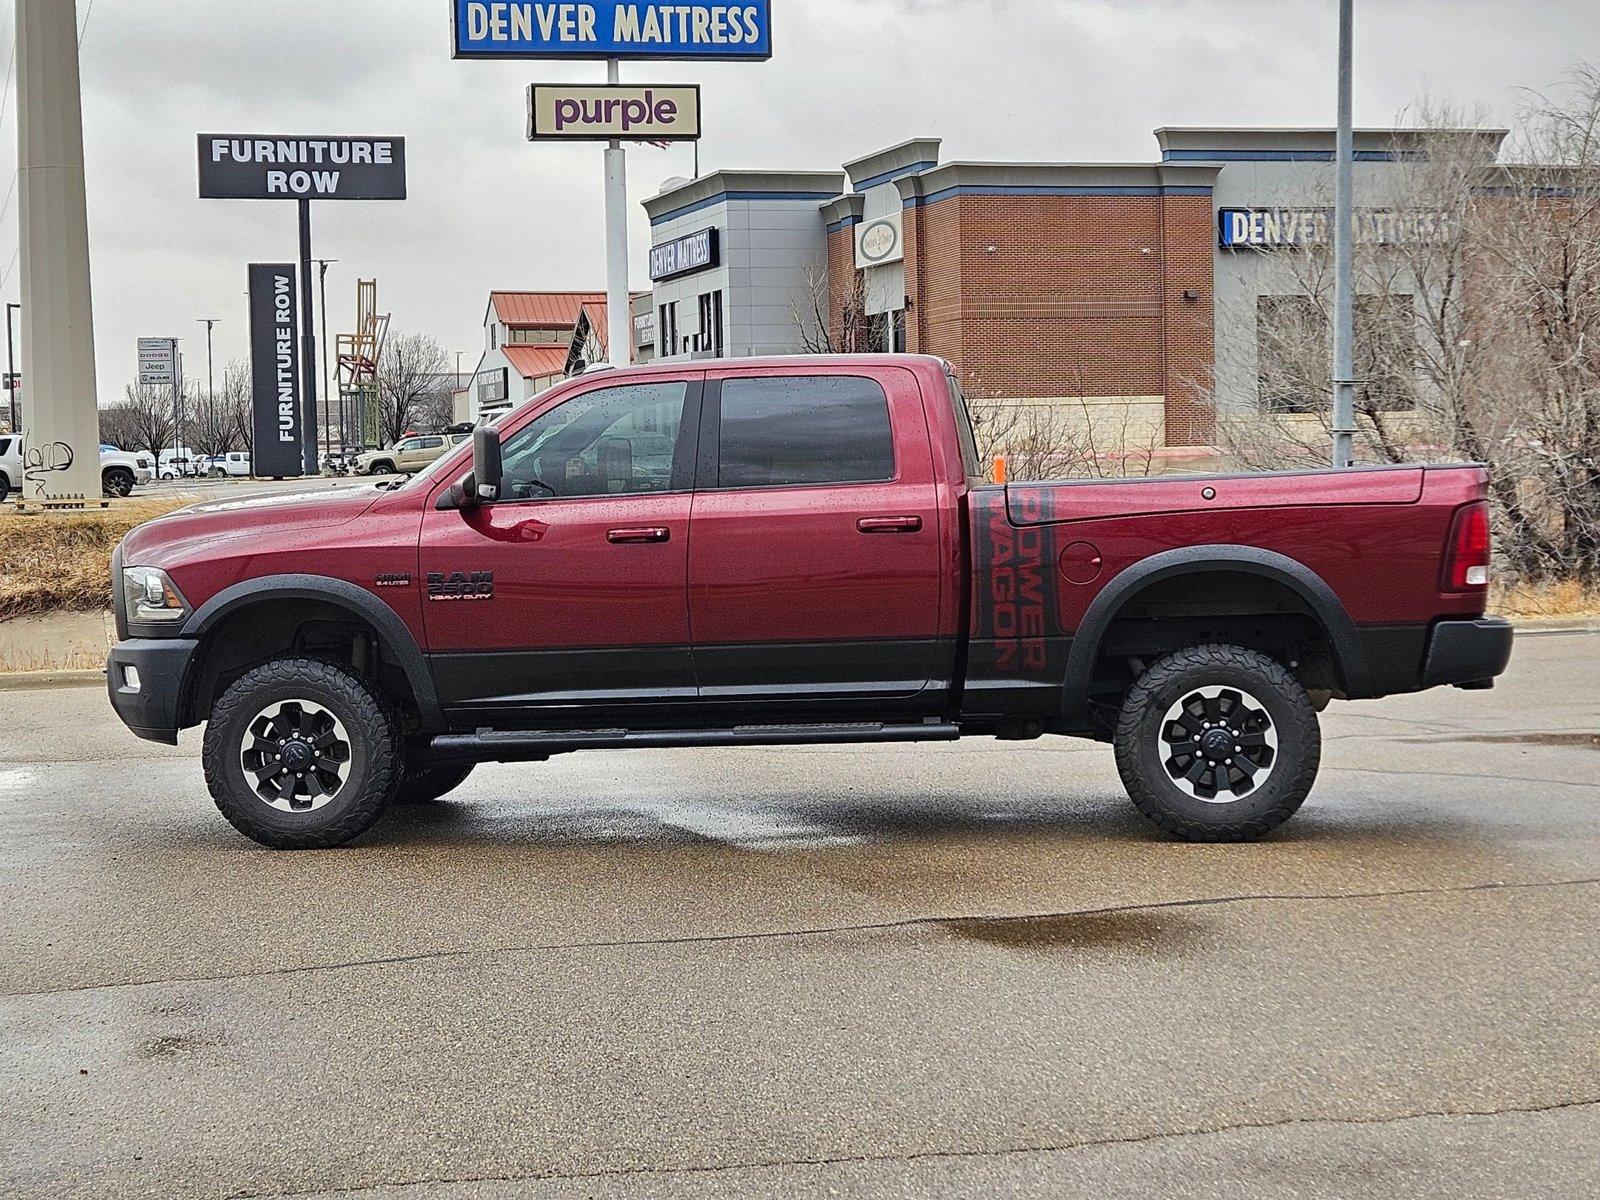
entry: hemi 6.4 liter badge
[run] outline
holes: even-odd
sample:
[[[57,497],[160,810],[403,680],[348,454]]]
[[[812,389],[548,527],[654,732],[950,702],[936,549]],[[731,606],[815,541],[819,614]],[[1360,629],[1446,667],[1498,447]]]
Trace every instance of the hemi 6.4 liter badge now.
[[[399,573],[390,572],[378,574],[375,579],[375,587],[393,587],[408,586],[411,581],[410,573]]]
[[[493,571],[475,571],[471,572],[429,572],[426,576],[426,593],[429,601],[485,600],[493,597]]]

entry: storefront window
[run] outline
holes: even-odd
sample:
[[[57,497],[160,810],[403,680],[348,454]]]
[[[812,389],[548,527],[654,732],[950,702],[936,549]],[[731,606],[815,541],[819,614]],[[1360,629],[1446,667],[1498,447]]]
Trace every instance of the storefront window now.
[[[1308,413],[1326,410],[1331,404],[1331,351],[1328,315],[1316,298],[1304,295],[1257,297],[1257,367],[1259,404],[1263,412]],[[1357,379],[1356,407],[1370,411],[1406,411],[1415,406],[1416,333],[1413,297],[1408,294],[1366,295],[1356,297],[1354,354]]]

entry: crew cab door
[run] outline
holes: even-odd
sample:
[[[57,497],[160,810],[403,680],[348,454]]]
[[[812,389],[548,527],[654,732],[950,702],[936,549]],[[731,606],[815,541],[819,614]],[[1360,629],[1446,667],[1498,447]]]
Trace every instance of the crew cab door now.
[[[866,364],[842,374],[803,367],[708,370],[689,546],[689,598],[699,692],[705,701],[880,703],[883,698],[917,696],[953,674],[954,641],[941,629],[941,541],[929,435],[916,377],[908,368]]]
[[[597,380],[506,426],[502,434],[504,478],[501,498],[465,510],[426,508],[419,551],[428,652],[440,701],[451,718],[500,725],[585,720],[575,706],[649,704],[693,699],[695,693],[686,592],[689,515],[701,372],[687,371],[626,382]],[[458,479],[464,470],[439,477],[437,493]]]

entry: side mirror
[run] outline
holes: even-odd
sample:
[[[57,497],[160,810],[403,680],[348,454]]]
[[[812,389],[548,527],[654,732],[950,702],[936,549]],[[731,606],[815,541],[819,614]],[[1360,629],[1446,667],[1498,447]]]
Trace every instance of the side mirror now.
[[[492,501],[498,499],[501,492],[503,471],[499,431],[491,426],[480,426],[473,431],[473,478],[475,499],[479,501]]]

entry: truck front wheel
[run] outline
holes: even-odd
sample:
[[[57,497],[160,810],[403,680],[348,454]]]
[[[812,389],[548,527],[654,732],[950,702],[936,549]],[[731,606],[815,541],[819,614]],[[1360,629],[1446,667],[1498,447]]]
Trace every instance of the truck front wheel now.
[[[1263,653],[1233,645],[1208,644],[1190,647],[1169,654],[1150,666],[1131,688],[1122,706],[1114,740],[1116,765],[1131,798],[1143,814],[1166,832],[1189,841],[1251,841],[1277,828],[1299,808],[1314,782],[1320,759],[1320,732],[1314,707],[1303,687],[1283,666]]]
[[[375,821],[392,796],[401,776],[401,760],[391,714],[365,683],[337,665],[305,658],[286,658],[260,665],[232,684],[213,707],[204,736],[203,765],[208,788],[220,811],[241,833],[276,850],[338,847],[359,835]]]

